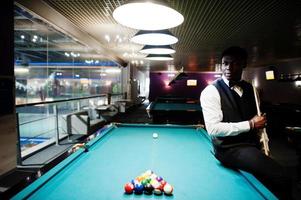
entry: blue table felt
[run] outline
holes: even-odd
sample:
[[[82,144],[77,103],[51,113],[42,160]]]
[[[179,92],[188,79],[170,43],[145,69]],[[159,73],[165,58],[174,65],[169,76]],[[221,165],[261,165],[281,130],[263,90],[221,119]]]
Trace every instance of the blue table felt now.
[[[210,140],[205,130],[194,126],[164,125],[113,124],[107,128],[104,132],[88,143],[89,147],[89,151],[85,152],[81,149],[72,154],[59,164],[12,198],[15,199],[99,199],[103,200],[138,199],[142,200],[149,199],[199,200],[200,199],[208,200],[213,199],[219,200],[224,199],[234,200],[247,199],[277,199],[272,193],[255,178],[251,174],[226,168],[219,163],[212,153],[212,148]],[[124,185],[148,169],[161,176],[175,188],[172,196],[160,195],[162,196],[150,195],[124,194]],[[153,138],[153,133],[158,133],[158,139]]]

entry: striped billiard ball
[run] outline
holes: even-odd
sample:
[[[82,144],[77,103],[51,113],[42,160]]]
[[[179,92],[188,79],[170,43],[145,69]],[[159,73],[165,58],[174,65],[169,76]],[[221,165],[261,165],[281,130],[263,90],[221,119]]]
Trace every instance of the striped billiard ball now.
[[[164,193],[167,195],[172,195],[173,189],[173,187],[169,184],[168,183],[166,184],[165,185],[163,188]]]

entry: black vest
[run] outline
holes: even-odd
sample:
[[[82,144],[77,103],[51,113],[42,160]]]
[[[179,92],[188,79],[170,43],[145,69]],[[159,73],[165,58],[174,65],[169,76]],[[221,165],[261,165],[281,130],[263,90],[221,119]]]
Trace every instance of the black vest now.
[[[226,83],[225,83],[221,77],[213,82],[213,84],[217,89],[220,95],[221,103],[221,107],[223,115],[222,122],[239,122],[249,120],[257,114],[255,99],[252,85],[244,81],[239,82],[239,86],[243,89],[243,94],[241,98],[234,90],[230,89]],[[240,145],[258,145],[257,135],[253,130],[248,132],[238,134],[240,135],[235,136],[217,137],[212,139],[215,148],[225,148],[232,147]]]

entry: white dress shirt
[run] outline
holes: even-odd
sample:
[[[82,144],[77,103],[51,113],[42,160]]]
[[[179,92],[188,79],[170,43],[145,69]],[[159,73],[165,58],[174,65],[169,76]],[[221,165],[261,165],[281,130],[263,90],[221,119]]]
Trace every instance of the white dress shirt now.
[[[200,98],[201,105],[205,123],[207,131],[211,137],[215,137],[234,136],[244,132],[248,132],[250,129],[250,125],[248,121],[236,122],[222,122],[223,116],[223,114],[221,108],[221,101],[219,93],[216,87],[215,86],[210,84],[202,91]],[[241,97],[243,92],[241,88],[236,88],[238,89],[233,88]],[[229,81],[223,76],[222,78],[225,83],[229,86]]]

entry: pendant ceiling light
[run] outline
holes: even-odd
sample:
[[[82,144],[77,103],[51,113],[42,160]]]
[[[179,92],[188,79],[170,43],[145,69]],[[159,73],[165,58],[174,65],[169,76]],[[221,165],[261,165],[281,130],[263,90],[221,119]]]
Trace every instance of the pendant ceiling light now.
[[[141,30],[137,32],[134,37],[131,38],[130,41],[135,43],[147,45],[169,45],[174,44],[178,42],[178,39],[168,30],[166,30],[150,31]]]
[[[180,13],[173,9],[169,7],[162,5],[149,2],[137,3],[131,3],[125,4],[116,8],[113,13],[113,16],[116,21],[121,24],[128,27],[141,30],[156,30],[167,29],[175,27],[179,25],[184,22],[184,17]]]
[[[145,59],[155,61],[166,61],[173,60],[173,57],[171,55],[167,54],[150,54],[146,56]]]
[[[176,52],[170,45],[146,45],[138,52],[142,53],[147,54],[172,54]]]

